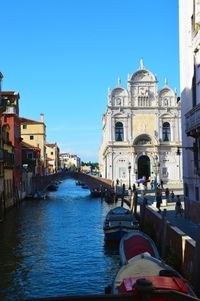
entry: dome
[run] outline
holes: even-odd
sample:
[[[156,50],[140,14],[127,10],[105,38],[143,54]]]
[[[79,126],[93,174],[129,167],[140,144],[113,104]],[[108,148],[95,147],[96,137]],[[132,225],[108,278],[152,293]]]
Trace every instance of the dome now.
[[[170,88],[167,86],[166,88],[166,86],[159,91],[159,96],[160,98],[169,97],[174,97],[175,96],[175,92]]]
[[[129,81],[136,82],[157,82],[157,80],[155,76],[151,72],[146,69],[141,69],[137,71],[130,76]]]
[[[111,95],[112,97],[121,96],[123,97],[128,96],[128,93],[126,89],[122,87],[116,87],[118,88],[114,88],[111,93]]]

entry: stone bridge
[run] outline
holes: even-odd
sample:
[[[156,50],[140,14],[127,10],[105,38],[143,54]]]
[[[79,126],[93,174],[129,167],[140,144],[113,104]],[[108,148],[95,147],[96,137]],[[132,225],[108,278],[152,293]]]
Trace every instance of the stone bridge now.
[[[41,192],[46,190],[50,184],[54,183],[55,181],[60,180],[67,177],[68,178],[74,178],[74,179],[83,183],[91,190],[91,192],[95,190],[104,192],[106,190],[109,195],[114,194],[113,181],[108,179],[104,179],[104,178],[86,174],[79,172],[71,172],[67,171],[67,172],[56,173],[51,175],[45,176],[37,176],[33,177],[32,182],[32,190],[33,194],[38,191]]]
[[[90,175],[84,173],[78,172],[71,172],[71,177],[87,185],[91,191],[95,190],[95,189],[100,191],[101,189],[106,190],[111,193],[114,193],[114,188],[113,181],[109,179],[106,179],[101,177]]]

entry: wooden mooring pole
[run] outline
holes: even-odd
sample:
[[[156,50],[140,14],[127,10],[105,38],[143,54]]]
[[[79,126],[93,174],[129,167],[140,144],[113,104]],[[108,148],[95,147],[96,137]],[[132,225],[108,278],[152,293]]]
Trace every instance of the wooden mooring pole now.
[[[200,296],[200,223],[198,226],[196,240],[195,252],[194,255],[192,273],[192,284],[197,295]]]
[[[166,254],[166,248],[167,232],[167,221],[166,214],[167,216],[167,211],[165,208],[162,213],[162,217],[160,233],[160,241],[161,253],[161,257],[164,258],[165,258]]]

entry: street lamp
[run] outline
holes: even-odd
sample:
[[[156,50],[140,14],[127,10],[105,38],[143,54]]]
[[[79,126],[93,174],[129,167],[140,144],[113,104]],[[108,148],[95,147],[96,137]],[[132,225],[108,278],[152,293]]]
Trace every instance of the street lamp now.
[[[129,176],[129,189],[131,189],[131,179],[130,175],[131,169],[131,164],[130,161],[128,166]]]

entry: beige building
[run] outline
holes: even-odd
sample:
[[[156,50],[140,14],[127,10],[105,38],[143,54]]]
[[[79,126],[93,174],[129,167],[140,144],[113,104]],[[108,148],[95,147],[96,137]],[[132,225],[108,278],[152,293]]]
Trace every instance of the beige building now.
[[[40,121],[37,121],[25,118],[21,118],[21,136],[24,142],[30,145],[41,148],[40,149],[40,153],[41,159],[40,157],[43,167],[43,174],[47,174],[46,152],[46,126],[44,122],[44,114],[40,114]]]
[[[177,148],[181,146],[181,113],[180,98],[177,97],[176,91],[170,88],[166,80],[162,88],[158,91],[158,82],[156,76],[150,71],[144,67],[143,60],[141,60],[139,70],[128,76],[127,85],[127,89],[121,86],[121,82],[118,78],[118,85],[112,90],[108,90],[108,103],[106,111],[103,117],[102,142],[100,150],[99,165],[101,175],[105,178],[111,179],[114,181],[118,180],[128,186],[132,185],[138,179],[144,177],[159,181],[162,179],[164,183],[178,183],[182,181],[182,157],[177,155]]]
[[[48,173],[54,173],[58,172],[60,167],[59,158],[59,148],[57,144],[58,143],[47,143],[46,146],[46,153],[48,164],[47,162],[48,168]]]

